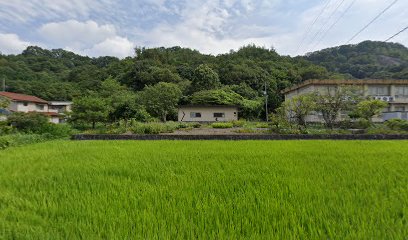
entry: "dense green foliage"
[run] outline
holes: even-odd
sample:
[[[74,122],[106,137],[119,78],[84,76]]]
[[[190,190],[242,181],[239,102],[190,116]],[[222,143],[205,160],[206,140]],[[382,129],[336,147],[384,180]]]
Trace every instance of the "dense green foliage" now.
[[[6,56],[0,54],[0,75],[7,80],[7,90],[38,96],[48,100],[71,100],[76,97],[88,96],[89,91],[100,91],[102,87],[102,82],[110,77],[134,92],[142,91],[148,86],[153,86],[161,82],[177,84],[182,92],[181,104],[189,103],[189,96],[199,91],[223,88],[234,92],[248,100],[258,101],[258,105],[262,103],[259,97],[263,96],[263,88],[266,83],[268,90],[270,110],[280,105],[283,98],[280,92],[284,88],[307,79],[316,78],[327,78],[330,74],[323,68],[315,65],[303,59],[280,56],[272,49],[266,49],[250,45],[242,48],[238,51],[217,56],[205,55],[193,50],[177,47],[170,48],[136,49],[135,56],[121,60],[111,57],[92,58],[80,56],[70,52],[59,49],[50,51],[36,47],[29,47],[22,54]]]
[[[57,141],[0,151],[0,239],[349,239],[404,239],[408,234],[408,167],[406,141],[240,141],[236,142],[208,141],[120,141],[79,142]]]
[[[328,69],[329,71],[344,74],[342,77],[349,78],[357,78],[361,79],[365,78],[382,79],[390,78],[399,79],[408,79],[408,48],[398,43],[390,43],[366,41],[356,45],[345,45],[326,49],[308,54],[305,59],[322,66]]]
[[[339,78],[408,78],[408,49],[399,44],[374,42],[367,41],[357,45],[350,45],[327,49],[312,53],[305,57],[297,57],[281,56],[273,50],[249,45],[238,50],[216,56],[202,54],[191,49],[178,47],[166,48],[136,48],[134,57],[129,57],[121,60],[113,57],[88,58],[60,49],[48,50],[37,47],[28,47],[22,54],[5,56],[0,54],[0,77],[7,79],[7,90],[38,96],[48,100],[70,100],[87,96],[92,92],[108,92],[110,110],[106,119],[112,121],[134,117],[142,119],[147,117],[146,110],[155,118],[163,119],[163,109],[148,109],[142,104],[151,101],[140,97],[154,97],[138,94],[148,87],[161,83],[175,84],[181,91],[181,97],[177,104],[188,104],[197,101],[197,94],[201,96],[199,102],[225,104],[239,105],[242,111],[240,115],[248,119],[254,119],[264,116],[262,107],[264,103],[263,92],[265,84],[267,88],[269,112],[271,112],[281,105],[283,98],[280,90],[308,79]],[[212,97],[202,97],[203,93],[224,99],[214,101]],[[169,114],[166,118],[174,120],[175,114]],[[102,84],[106,79],[111,80],[110,84]],[[226,102],[225,97],[234,99]]]

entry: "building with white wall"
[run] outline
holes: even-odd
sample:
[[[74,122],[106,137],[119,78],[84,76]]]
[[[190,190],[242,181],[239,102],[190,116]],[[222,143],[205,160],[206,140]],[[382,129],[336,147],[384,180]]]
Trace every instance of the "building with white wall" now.
[[[349,86],[360,90],[362,96],[381,100],[388,103],[388,107],[384,109],[382,115],[372,120],[379,122],[388,120],[394,118],[398,118],[408,120],[408,80],[394,80],[390,79],[386,80],[362,79],[356,80],[308,80],[299,84],[283,90],[282,92],[285,96],[285,102],[296,96],[314,92],[318,92],[322,94],[332,92],[336,87]],[[318,113],[313,113],[306,118],[306,121],[311,122],[323,122],[323,117]]]
[[[6,113],[21,112],[25,113],[34,112],[44,113],[43,114],[49,117],[50,122],[55,123],[61,123],[65,122],[66,117],[65,113],[70,112],[71,108],[72,102],[65,102],[53,101],[49,102],[40,98],[33,96],[23,94],[8,92],[0,92],[0,96],[4,97],[10,101],[9,107],[1,111]]]
[[[181,122],[224,122],[238,120],[238,106],[216,105],[185,105],[183,106],[179,106],[178,113],[178,121]]]

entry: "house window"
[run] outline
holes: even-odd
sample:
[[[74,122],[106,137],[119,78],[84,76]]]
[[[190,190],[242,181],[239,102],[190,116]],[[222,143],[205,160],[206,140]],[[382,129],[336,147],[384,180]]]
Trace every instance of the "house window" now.
[[[197,112],[191,112],[190,114],[190,118],[201,118],[201,113]]]
[[[396,96],[408,96],[408,86],[397,86],[396,89]]]
[[[388,96],[389,94],[389,87],[387,86],[369,86],[369,87],[368,91],[369,95],[374,96]]]
[[[215,113],[213,114],[214,118],[224,118],[225,117],[225,113]]]
[[[28,102],[23,102],[23,106],[28,106]]]
[[[44,109],[44,105],[36,105],[37,110],[39,110],[43,111]]]
[[[395,111],[400,112],[401,112],[405,111],[405,107],[403,106],[396,106],[395,109]]]

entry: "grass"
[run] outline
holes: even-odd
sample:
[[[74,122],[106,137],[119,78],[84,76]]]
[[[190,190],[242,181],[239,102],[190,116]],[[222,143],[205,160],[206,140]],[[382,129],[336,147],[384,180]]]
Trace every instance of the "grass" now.
[[[406,239],[408,232],[408,141],[205,141],[116,141],[84,142],[54,141],[0,151],[0,239],[236,239]]]

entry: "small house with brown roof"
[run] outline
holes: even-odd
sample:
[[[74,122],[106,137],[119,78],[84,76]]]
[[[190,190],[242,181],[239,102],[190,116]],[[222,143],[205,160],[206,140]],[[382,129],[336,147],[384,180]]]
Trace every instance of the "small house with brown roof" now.
[[[23,113],[36,112],[42,113],[49,117],[51,123],[61,123],[65,121],[65,113],[70,111],[71,102],[49,102],[40,98],[34,96],[16,93],[8,92],[0,92],[0,96],[7,98],[10,102],[9,106],[7,109],[8,112],[25,112]]]

